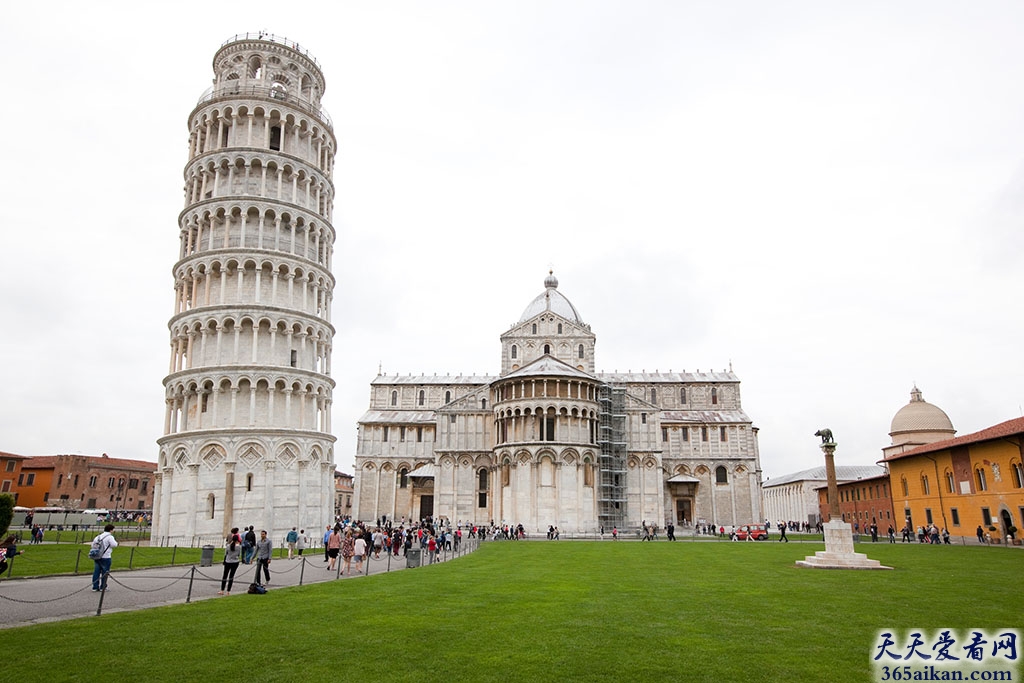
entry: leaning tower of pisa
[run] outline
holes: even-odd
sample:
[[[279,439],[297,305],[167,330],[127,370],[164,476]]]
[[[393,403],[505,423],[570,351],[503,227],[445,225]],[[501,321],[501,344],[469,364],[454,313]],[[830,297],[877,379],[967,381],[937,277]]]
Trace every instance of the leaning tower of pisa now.
[[[333,385],[330,361],[334,329],[329,318],[335,281],[331,272],[335,233],[331,223],[334,193],[332,175],[336,144],[330,119],[320,104],[326,84],[319,63],[297,43],[262,33],[236,36],[220,46],[213,59],[214,82],[189,115],[188,160],[184,169],[184,209],[179,216],[180,248],[173,268],[174,306],[170,321],[170,366],[164,381],[166,409],[156,480],[153,540],[159,544],[206,543],[224,539],[231,526],[265,528],[277,544],[293,525],[316,530],[333,519],[334,462],[330,418]]]

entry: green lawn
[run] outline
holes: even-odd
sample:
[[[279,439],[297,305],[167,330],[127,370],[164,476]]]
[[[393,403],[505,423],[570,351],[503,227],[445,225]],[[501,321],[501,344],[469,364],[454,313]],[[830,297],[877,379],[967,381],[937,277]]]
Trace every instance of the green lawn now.
[[[16,656],[17,681],[96,680],[98,671],[114,672],[122,680],[223,680],[247,675],[270,681],[346,679],[355,672],[388,681],[880,681],[871,664],[879,629],[992,629],[1021,627],[1024,599],[1019,583],[1024,553],[1014,549],[877,544],[858,547],[895,571],[837,571],[797,569],[792,564],[822,546],[809,544],[564,542],[485,543],[479,551],[453,562],[375,576],[161,608],[0,631],[0,638]]]

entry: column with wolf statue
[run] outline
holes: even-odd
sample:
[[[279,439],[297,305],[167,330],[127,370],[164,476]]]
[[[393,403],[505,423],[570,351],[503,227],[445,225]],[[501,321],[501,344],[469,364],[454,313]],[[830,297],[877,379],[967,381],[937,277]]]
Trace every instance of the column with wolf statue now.
[[[795,563],[800,567],[827,569],[892,569],[882,565],[878,561],[867,558],[865,554],[854,552],[853,536],[851,525],[843,521],[839,510],[838,489],[834,458],[837,445],[829,428],[821,428],[814,435],[821,438],[820,446],[825,456],[829,518],[823,526],[824,530],[825,549]]]

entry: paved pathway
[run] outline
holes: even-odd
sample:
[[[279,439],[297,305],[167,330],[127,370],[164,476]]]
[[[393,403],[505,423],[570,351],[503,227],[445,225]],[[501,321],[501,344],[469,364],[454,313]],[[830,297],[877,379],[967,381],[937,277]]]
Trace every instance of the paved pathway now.
[[[238,595],[244,595],[255,574],[256,565],[241,564],[237,571],[231,596],[218,596],[222,571],[222,564],[205,567],[194,565],[178,565],[170,567],[117,571],[118,553],[115,549],[114,563],[106,592],[92,592],[91,587],[91,574],[68,575],[5,579],[0,582],[0,629],[95,615],[98,610],[105,614],[213,598],[231,599]],[[283,587],[354,578],[360,575],[338,576],[340,557],[334,571],[327,572],[322,551],[307,552],[305,556],[291,560],[274,558],[270,565],[271,579],[266,588],[273,590]],[[382,553],[379,559],[370,559],[364,566],[362,575],[407,569],[406,557],[389,557]],[[460,553],[447,552],[438,555],[438,562],[454,559],[476,548],[475,542],[464,542]],[[424,565],[427,553],[423,550]]]

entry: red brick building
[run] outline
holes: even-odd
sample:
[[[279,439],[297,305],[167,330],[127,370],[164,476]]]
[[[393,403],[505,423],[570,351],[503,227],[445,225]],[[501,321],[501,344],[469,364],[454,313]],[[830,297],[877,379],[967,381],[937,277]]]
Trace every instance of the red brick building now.
[[[28,457],[23,459],[15,488],[18,492],[18,504],[25,507],[66,506],[76,509],[106,508],[112,512],[116,510],[151,510],[156,468],[156,462],[115,458],[103,456],[64,455]]]
[[[14,495],[16,504],[20,505],[17,483],[21,474],[21,466],[27,457],[9,453],[0,452],[0,493],[9,493]]]
[[[890,523],[898,533],[903,525],[902,520],[896,520],[893,514],[892,495],[888,473],[877,476],[860,479],[838,484],[839,507],[842,520],[857,527],[860,533],[867,533],[873,521],[879,527],[879,537],[884,538]],[[830,516],[827,494],[827,487],[816,488],[818,493],[821,519],[828,520]]]

